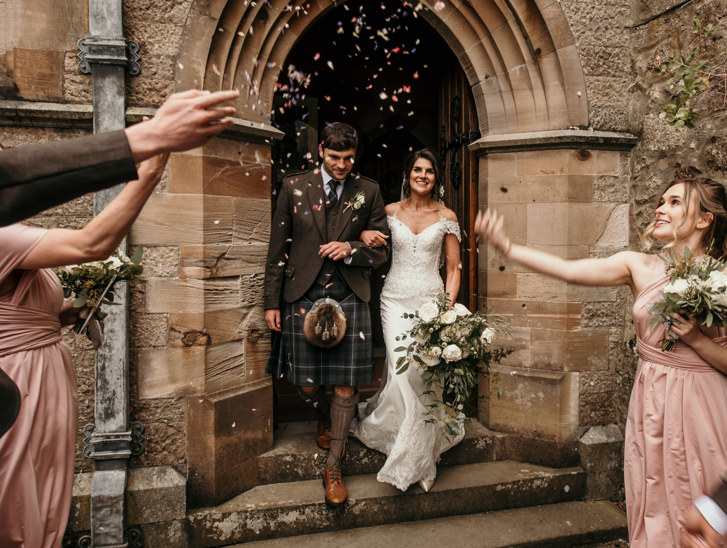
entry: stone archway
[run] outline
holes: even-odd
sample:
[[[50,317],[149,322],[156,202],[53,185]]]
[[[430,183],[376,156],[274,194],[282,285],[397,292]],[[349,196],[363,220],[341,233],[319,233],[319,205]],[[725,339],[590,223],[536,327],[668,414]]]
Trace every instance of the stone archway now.
[[[285,58],[308,27],[339,2],[276,0],[253,2],[241,0],[193,0],[174,75],[177,88],[241,89],[236,127],[223,138],[199,150],[172,158],[168,200],[187,218],[183,235],[167,233],[165,242],[180,245],[180,264],[187,278],[148,289],[158,295],[184,295],[183,307],[158,296],[155,311],[170,313],[170,326],[184,333],[214,333],[204,345],[171,349],[166,363],[177,360],[189,367],[180,373],[176,394],[187,394],[187,435],[190,505],[222,500],[256,484],[255,457],[272,446],[272,411],[269,381],[262,372],[268,346],[257,288],[263,271],[269,216],[270,142],[281,135],[269,124],[275,86]],[[631,144],[629,137],[568,129],[588,127],[588,106],[583,73],[572,33],[558,0],[549,3],[437,2],[426,0],[417,11],[447,43],[465,71],[474,99],[482,138],[469,147],[479,155],[480,205],[501,205],[518,219],[511,232],[517,241],[530,241],[533,234],[541,245],[560,245],[568,255],[584,254],[613,223],[620,204],[594,203],[593,180],[605,170],[620,169],[619,150]],[[545,442],[555,442],[555,453],[544,452],[541,461],[562,456],[562,446],[571,457],[578,430],[578,370],[603,365],[597,360],[576,363],[590,343],[608,341],[604,333],[575,334],[573,312],[581,297],[562,287],[545,307],[554,324],[533,326],[532,311],[520,305],[525,292],[536,303],[539,280],[500,264],[480,249],[480,277],[489,294],[482,304],[497,303],[512,320],[515,334],[523,341],[508,364],[519,383],[506,387],[513,398],[483,403],[480,415],[493,427]],[[562,209],[563,231],[543,232],[537,205]],[[525,420],[519,415],[520,395],[546,388],[550,402],[530,405]],[[594,213],[599,223],[587,234],[566,227],[569,219],[583,219]],[[546,172],[538,171],[538,150],[552,149]],[[552,189],[540,194],[545,176],[560,177]],[[576,149],[594,149],[592,153],[575,155]],[[148,237],[159,243],[161,239],[149,229]],[[136,233],[145,235],[143,219]],[[528,225],[531,205],[535,222]]]

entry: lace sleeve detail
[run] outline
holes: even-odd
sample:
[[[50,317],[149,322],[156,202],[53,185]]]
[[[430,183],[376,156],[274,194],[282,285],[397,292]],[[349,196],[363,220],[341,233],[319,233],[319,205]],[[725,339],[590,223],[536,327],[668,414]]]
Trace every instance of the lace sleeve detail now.
[[[454,221],[447,220],[442,217],[442,222],[445,229],[445,234],[454,234],[457,238],[460,243],[462,242],[460,227],[458,223]]]

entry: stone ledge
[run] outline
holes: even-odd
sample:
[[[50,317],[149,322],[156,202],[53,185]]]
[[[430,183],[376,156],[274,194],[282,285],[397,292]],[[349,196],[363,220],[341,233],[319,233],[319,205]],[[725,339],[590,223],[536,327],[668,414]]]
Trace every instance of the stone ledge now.
[[[585,148],[607,150],[629,150],[637,144],[639,138],[629,133],[574,129],[560,130],[486,135],[469,145],[469,150],[481,155],[486,154],[508,152],[515,152],[523,150],[577,148]]]

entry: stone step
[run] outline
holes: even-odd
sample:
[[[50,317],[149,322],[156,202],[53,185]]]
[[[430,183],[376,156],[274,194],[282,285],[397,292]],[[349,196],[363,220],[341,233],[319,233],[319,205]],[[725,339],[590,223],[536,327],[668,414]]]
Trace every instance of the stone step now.
[[[281,423],[275,434],[275,445],[274,449],[258,457],[258,484],[279,483],[307,480],[319,478],[325,463],[327,452],[318,448],[315,442],[316,421]],[[503,460],[508,457],[496,458],[496,441],[506,435],[490,431],[475,420],[467,421],[464,440],[442,455],[440,466],[446,466]],[[384,465],[385,457],[382,453],[368,448],[352,436],[349,436],[348,458],[345,467],[346,475],[374,474]]]
[[[264,539],[290,537],[299,535],[469,514],[571,501],[582,499],[585,493],[585,472],[579,467],[557,469],[513,461],[496,461],[439,468],[437,481],[430,492],[426,493],[417,486],[412,486],[404,493],[387,484],[379,483],[374,474],[345,477],[349,493],[348,505],[331,510],[325,506],[321,479],[263,485],[258,486],[218,506],[189,511],[187,516],[191,546],[200,547],[221,546]]]
[[[239,544],[231,548],[287,548],[294,544],[296,548],[368,548],[388,546],[400,548],[442,548],[455,545],[460,548],[549,547],[559,548],[581,546],[627,538],[626,515],[614,505],[606,501],[587,502],[577,501],[555,504],[408,522],[297,536],[293,538],[275,539]]]

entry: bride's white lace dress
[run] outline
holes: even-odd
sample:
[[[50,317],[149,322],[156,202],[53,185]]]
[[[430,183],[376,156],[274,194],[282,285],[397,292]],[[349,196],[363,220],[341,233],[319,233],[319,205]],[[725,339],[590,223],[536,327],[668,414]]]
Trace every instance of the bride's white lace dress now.
[[[429,405],[436,399],[441,399],[441,394],[425,394],[426,389],[418,368],[410,366],[404,374],[396,374],[396,360],[402,353],[394,352],[395,348],[407,345],[409,341],[397,341],[396,337],[408,332],[413,320],[403,318],[403,313],[413,313],[444,290],[439,268],[444,236],[452,233],[461,241],[459,224],[442,218],[418,234],[413,234],[408,227],[394,215],[387,218],[391,232],[392,252],[392,264],[381,293],[381,316],[386,352],[386,380],[384,386],[369,400],[360,404],[358,421],[353,421],[351,432],[366,445],[387,455],[387,460],[377,476],[378,481],[389,483],[404,491],[413,483],[421,482],[427,490],[436,477],[436,466],[442,453],[461,441],[464,435],[463,424],[456,436],[445,437],[440,424],[426,421],[431,418]]]

